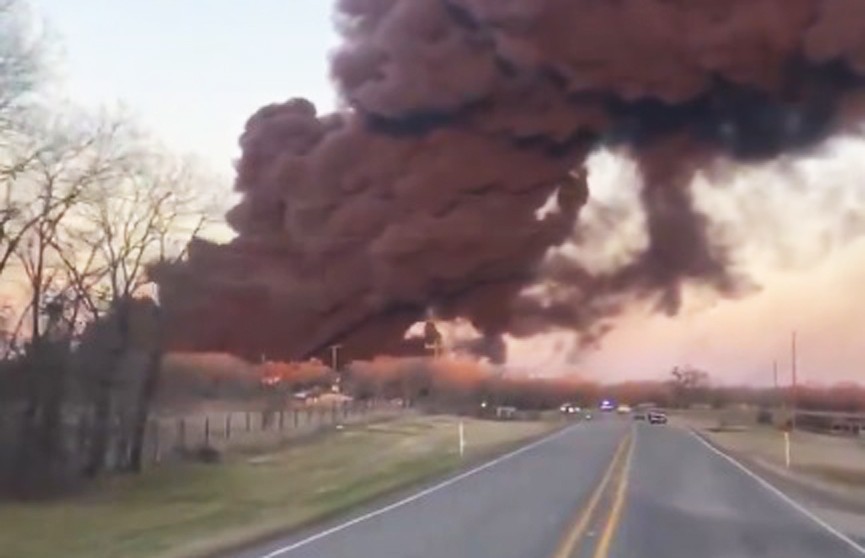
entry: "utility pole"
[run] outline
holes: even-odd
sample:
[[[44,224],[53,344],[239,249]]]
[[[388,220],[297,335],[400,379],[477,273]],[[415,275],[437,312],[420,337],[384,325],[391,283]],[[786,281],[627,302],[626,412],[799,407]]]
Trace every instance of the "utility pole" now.
[[[424,340],[425,338],[424,348],[433,352],[433,358],[438,359],[441,355],[443,347],[442,336],[438,330],[432,318],[428,317],[424,327]]]
[[[342,348],[342,344],[335,344],[330,346],[331,356],[331,366],[333,371],[336,376],[335,381],[335,385],[331,388],[338,393],[342,391],[342,378],[339,372],[339,362],[338,358],[340,349]]]
[[[792,331],[791,350],[791,371],[792,375],[791,404],[791,430],[795,430],[796,421],[797,399],[798,376],[797,375],[797,331]]]
[[[331,362],[332,368],[334,372],[338,372],[338,355],[339,351],[343,346],[339,344],[335,344],[330,346],[331,356]]]
[[[779,387],[779,379],[777,361],[776,359],[774,362],[773,360],[773,381],[774,389],[777,391]]]
[[[771,400],[771,405],[776,409],[775,413],[783,407],[783,397],[780,390],[778,365],[777,360],[773,360],[772,368],[773,374],[773,390]]]
[[[425,348],[432,351],[434,358],[437,359],[441,356],[442,349],[442,345],[441,340],[436,339],[434,342],[425,344]]]

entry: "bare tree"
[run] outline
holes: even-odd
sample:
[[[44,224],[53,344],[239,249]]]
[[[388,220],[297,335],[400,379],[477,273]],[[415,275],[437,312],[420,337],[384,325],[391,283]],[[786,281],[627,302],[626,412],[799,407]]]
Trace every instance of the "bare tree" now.
[[[139,299],[154,295],[147,273],[148,264],[183,257],[187,243],[208,224],[211,213],[197,178],[200,174],[186,161],[174,161],[156,154],[142,152],[119,178],[98,183],[82,201],[62,238],[57,244],[57,253],[63,255],[66,281],[74,290],[75,309],[85,314],[85,321],[103,321],[100,340],[95,333],[90,338],[92,350],[105,351],[107,355],[95,369],[92,384],[95,431],[87,473],[96,476],[103,468],[109,434],[107,424],[112,414],[112,402],[124,361],[133,352],[149,354],[132,406],[132,412],[127,468],[140,470],[146,424],[157,388],[162,352],[161,331],[159,326],[158,306],[142,304]]]
[[[0,0],[0,137],[4,130],[8,130],[16,120],[23,105],[37,86],[44,73],[44,41],[35,34],[24,3],[20,0]]]
[[[30,297],[30,339],[37,342],[42,336],[40,315],[49,299],[64,298],[75,287],[65,280],[64,273],[67,258],[80,258],[79,254],[71,256],[64,251],[65,237],[81,223],[81,210],[91,198],[101,195],[100,185],[120,180],[136,153],[128,148],[126,123],[111,117],[100,117],[93,122],[54,123],[43,131],[44,140],[25,170],[15,178],[9,192],[15,215],[7,221],[7,234],[0,239],[0,273],[7,269],[14,254],[27,280]]]
[[[158,183],[170,190],[160,193],[160,187],[152,188],[150,207],[152,218],[148,218],[147,223],[152,225],[153,244],[157,249],[148,263],[152,264],[178,261],[184,257],[190,241],[206,229],[218,210],[218,203],[202,196],[202,177],[187,163],[168,167],[168,172]],[[129,459],[129,470],[139,473],[143,467],[143,454],[146,426],[159,385],[164,348],[163,339],[163,326],[158,306],[153,306],[150,323],[156,323],[150,330],[148,349],[150,354],[136,405]],[[140,272],[140,265],[135,268]],[[142,239],[148,235],[141,234]]]
[[[26,287],[28,302],[21,320],[27,327],[24,363],[26,370],[26,410],[23,419],[19,462],[21,470],[40,479],[55,477],[50,468],[62,461],[61,450],[62,410],[67,382],[70,325],[67,319],[68,300],[75,300],[73,287],[64,280],[64,255],[58,248],[64,230],[80,219],[76,211],[96,185],[116,179],[124,169],[129,153],[121,150],[123,127],[114,120],[101,118],[95,121],[54,122],[44,128],[42,146],[24,171],[16,175],[10,184],[15,210],[6,222],[5,234],[0,240],[0,262],[4,271],[14,270],[15,278],[22,278]]]
[[[45,71],[45,41],[35,33],[23,0],[0,0],[0,280],[24,293],[24,301],[17,300],[1,313],[0,357],[20,363],[25,381],[22,470],[34,471],[33,463],[51,463],[61,447],[62,414],[73,357],[85,343],[96,355],[75,379],[86,385],[86,404],[93,416],[88,470],[95,475],[104,468],[112,409],[119,375],[133,352],[146,354],[146,367],[137,375],[127,408],[132,409],[129,467],[140,468],[145,425],[158,387],[162,348],[158,304],[145,298],[156,295],[146,273],[150,264],[183,258],[188,242],[208,225],[213,206],[202,195],[202,173],[188,161],[174,160],[148,144],[129,124],[128,119],[112,115],[81,119],[79,111],[47,111],[35,102]]]
[[[690,366],[680,367],[676,366],[671,372],[672,379],[671,381],[675,403],[680,406],[686,406],[695,402],[699,399],[704,399],[710,386],[710,376],[708,372]]]
[[[102,181],[90,190],[77,212],[77,219],[68,230],[65,238],[67,250],[73,247],[80,260],[76,263],[67,261],[68,270],[83,270],[84,274],[73,271],[72,278],[88,308],[98,318],[99,301],[92,298],[95,293],[101,295],[110,306],[123,299],[140,295],[150,282],[146,272],[147,265],[154,261],[181,257],[189,240],[207,226],[210,214],[196,179],[195,170],[182,161],[176,162],[142,152],[133,164],[124,169],[124,174],[111,181]],[[99,279],[89,286],[85,279],[93,281],[94,269]],[[81,269],[82,254],[85,265]]]
[[[10,354],[14,351],[15,329],[16,314],[14,304],[7,300],[0,299],[0,362],[7,360]]]
[[[42,80],[44,72],[44,41],[34,36],[25,5],[21,0],[0,0],[0,274],[1,276],[23,235],[34,223],[21,218],[22,206],[33,199],[24,193],[20,178],[30,170],[44,150],[50,147],[45,142],[46,137],[35,123],[43,115],[34,105],[33,96]]]

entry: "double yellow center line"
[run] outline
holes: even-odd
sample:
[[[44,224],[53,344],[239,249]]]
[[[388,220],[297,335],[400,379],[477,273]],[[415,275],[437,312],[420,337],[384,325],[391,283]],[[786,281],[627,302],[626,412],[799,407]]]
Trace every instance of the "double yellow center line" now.
[[[622,516],[628,485],[628,478],[633,452],[633,431],[622,439],[602,479],[590,496],[588,503],[581,510],[572,526],[565,535],[554,553],[552,558],[575,558],[574,552],[583,540],[590,525],[603,499],[615,477],[616,488],[603,529],[594,550],[593,558],[607,558],[614,537]]]

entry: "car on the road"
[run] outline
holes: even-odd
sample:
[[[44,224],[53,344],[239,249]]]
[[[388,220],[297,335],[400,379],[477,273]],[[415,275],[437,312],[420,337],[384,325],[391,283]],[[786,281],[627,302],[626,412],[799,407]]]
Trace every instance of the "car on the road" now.
[[[618,406],[617,410],[618,414],[622,415],[626,415],[631,413],[632,411],[632,407],[628,405],[624,404]]]
[[[648,422],[651,424],[667,424],[668,418],[664,411],[655,409],[656,410],[649,411],[647,415]]]
[[[569,403],[565,403],[560,406],[560,413],[567,415],[576,415],[581,412],[581,408],[575,404]]]

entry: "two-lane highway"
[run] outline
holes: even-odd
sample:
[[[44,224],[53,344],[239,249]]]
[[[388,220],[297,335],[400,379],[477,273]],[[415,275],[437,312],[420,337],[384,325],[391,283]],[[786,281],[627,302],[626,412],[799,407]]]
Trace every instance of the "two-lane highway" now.
[[[635,424],[613,417],[576,425],[531,446],[400,500],[330,525],[231,556],[235,558],[729,558],[863,558],[865,551],[815,520],[688,432],[672,427]]]

